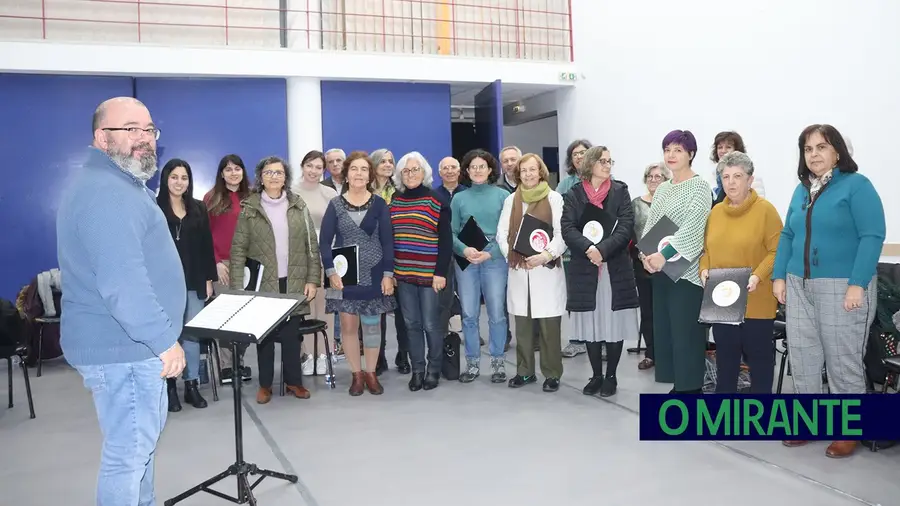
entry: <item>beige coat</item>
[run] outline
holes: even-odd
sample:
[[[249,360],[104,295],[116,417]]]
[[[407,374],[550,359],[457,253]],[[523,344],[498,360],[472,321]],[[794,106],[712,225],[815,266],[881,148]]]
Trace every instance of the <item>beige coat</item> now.
[[[507,303],[509,313],[518,316],[528,316],[528,305],[530,297],[532,318],[544,318],[562,316],[565,312],[567,292],[564,269],[561,262],[554,268],[543,266],[528,270],[524,269],[509,269],[507,288]],[[567,248],[562,237],[560,222],[563,208],[563,197],[552,189],[548,195],[552,216],[553,236],[547,249],[555,259],[560,258]],[[497,240],[504,257],[509,256],[509,246],[506,240],[510,228],[509,222],[515,195],[511,194],[504,202],[496,233]],[[527,212],[528,204],[523,202],[523,214]]]

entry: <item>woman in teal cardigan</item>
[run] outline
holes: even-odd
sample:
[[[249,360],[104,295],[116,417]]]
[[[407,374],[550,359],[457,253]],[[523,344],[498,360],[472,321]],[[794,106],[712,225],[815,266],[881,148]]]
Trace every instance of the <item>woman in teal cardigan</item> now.
[[[867,392],[863,359],[869,329],[875,316],[876,300],[876,270],[886,233],[885,215],[881,199],[869,179],[860,174],[841,134],[832,125],[810,125],[799,136],[800,158],[798,172],[800,183],[795,190],[787,213],[776,256],[773,274],[773,292],[780,303],[785,304],[789,354],[795,393],[823,394],[822,367],[826,366],[829,389],[833,394],[861,394]],[[846,457],[854,452],[857,441],[834,441],[825,453],[830,457]],[[802,446],[806,441],[784,441],[785,446]]]

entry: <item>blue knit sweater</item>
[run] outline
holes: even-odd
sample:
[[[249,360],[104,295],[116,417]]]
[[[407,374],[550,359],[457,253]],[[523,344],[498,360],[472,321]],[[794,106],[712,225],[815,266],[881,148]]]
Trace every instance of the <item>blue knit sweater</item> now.
[[[788,273],[799,277],[848,279],[850,285],[866,287],[875,275],[886,234],[885,214],[880,196],[869,179],[858,173],[844,173],[835,169],[831,180],[819,194],[811,210],[811,215],[807,223],[809,195],[807,187],[801,184],[795,190],[788,209],[776,256],[772,279],[785,279]],[[807,251],[806,242],[809,234],[809,246]]]
[[[181,333],[186,302],[186,284],[180,259],[162,212],[145,184],[118,166],[103,152],[92,147],[83,168],[75,174],[60,203],[57,220],[57,246],[62,285],[61,345],[67,361],[73,365],[93,365],[134,362],[157,357],[176,343]]]

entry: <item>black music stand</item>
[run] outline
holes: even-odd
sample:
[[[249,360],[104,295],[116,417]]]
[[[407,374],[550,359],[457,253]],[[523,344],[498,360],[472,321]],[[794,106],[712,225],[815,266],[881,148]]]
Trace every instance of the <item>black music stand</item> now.
[[[295,484],[298,480],[297,476],[259,468],[256,464],[245,462],[243,456],[242,418],[241,381],[233,381],[235,444],[235,462],[224,471],[175,497],[165,501],[163,506],[172,506],[202,491],[237,504],[248,504],[256,506],[257,503],[252,491],[264,478],[269,477],[288,481]],[[263,340],[257,338],[253,334],[191,327],[190,334],[202,338],[210,338],[229,343],[232,351],[233,371],[239,371],[240,350],[239,344],[257,344]],[[233,497],[208,487],[230,476],[235,476],[237,480],[237,497]],[[263,339],[280,327],[290,313],[290,311],[266,333]],[[250,485],[249,476],[260,476]]]

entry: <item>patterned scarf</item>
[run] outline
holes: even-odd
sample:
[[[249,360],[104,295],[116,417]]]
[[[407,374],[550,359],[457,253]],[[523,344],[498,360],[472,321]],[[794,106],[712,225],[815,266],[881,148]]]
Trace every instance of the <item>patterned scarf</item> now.
[[[815,200],[817,196],[825,186],[831,180],[833,176],[833,171],[830,171],[817,178],[812,172],[809,176],[810,188],[809,186],[810,200],[811,202]]]
[[[546,223],[552,223],[552,210],[547,197],[550,191],[550,187],[546,181],[542,181],[532,189],[526,189],[520,184],[514,193],[514,199],[510,215],[509,230],[507,238],[508,246],[508,264],[510,268],[517,269],[525,266],[526,258],[513,249],[523,218],[523,201],[529,205],[526,213]],[[551,268],[555,265],[546,264]]]

